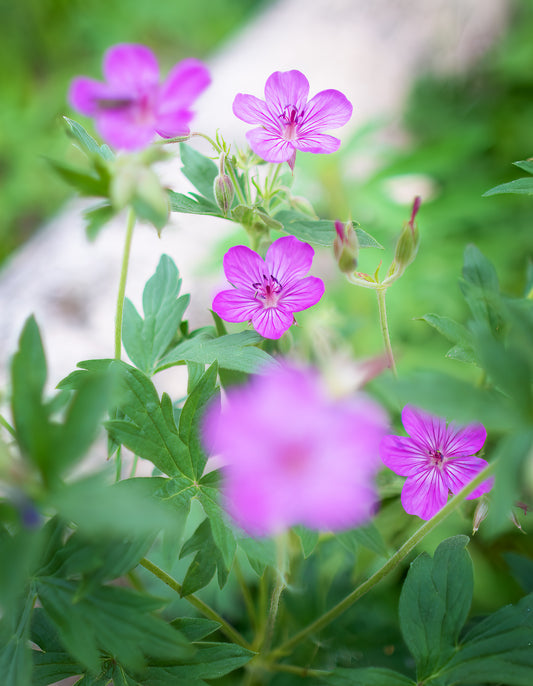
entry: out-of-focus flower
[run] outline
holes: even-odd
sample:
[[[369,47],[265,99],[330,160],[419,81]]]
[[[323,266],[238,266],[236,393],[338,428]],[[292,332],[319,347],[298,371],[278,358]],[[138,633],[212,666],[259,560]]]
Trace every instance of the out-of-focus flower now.
[[[324,284],[320,278],[309,276],[305,276],[311,267],[314,251],[311,246],[291,236],[278,238],[269,248],[264,260],[255,252],[245,246],[237,246],[230,249],[226,254],[223,261],[225,276],[235,288],[218,293],[214,298],[212,309],[223,319],[230,322],[251,321],[255,329],[265,338],[278,339],[294,322],[294,312],[305,310],[318,302],[324,293]]]
[[[299,71],[292,70],[285,72],[274,72],[267,80],[265,87],[265,100],[246,94],[237,94],[233,104],[233,112],[240,120],[259,126],[247,133],[247,139],[253,151],[265,161],[278,163],[286,161],[293,170],[297,150],[314,153],[333,153],[340,147],[340,140],[323,132],[343,126],[350,119],[353,109],[351,104],[341,92],[333,89],[321,91],[308,101],[309,85],[307,78]]]
[[[471,424],[463,427],[452,424],[446,426],[446,420],[426,413],[412,406],[406,405],[402,412],[402,422],[410,437],[390,435],[385,436],[380,447],[381,457],[386,466],[399,475],[408,477],[404,485],[401,496],[402,505],[408,514],[416,515],[425,520],[431,519],[447,502],[449,491],[456,494],[477,475],[487,465],[486,461],[472,455],[481,449],[486,439],[486,431],[482,424]],[[492,487],[492,477],[481,484],[466,498],[474,499],[489,491]]]
[[[343,223],[337,220],[335,223],[336,236],[333,243],[334,255],[342,273],[351,273],[356,269],[359,249],[359,244],[356,232],[355,231],[352,222]]]
[[[108,50],[104,58],[103,69],[105,83],[86,77],[77,77],[71,83],[68,99],[71,106],[83,114],[94,118],[97,129],[104,140],[112,146],[122,150],[133,151],[141,149],[151,143],[156,133],[165,138],[187,135],[193,114],[190,108],[194,101],[210,83],[210,76],[206,67],[197,59],[187,59],[174,66],[164,82],[160,83],[158,62],[154,54],[146,46],[134,44],[119,44]]]
[[[329,396],[316,372],[283,365],[255,378],[246,386],[229,389],[227,403],[220,416],[216,409],[208,409],[203,426],[204,443],[220,453],[226,465],[224,469],[223,494],[226,509],[240,527],[252,535],[271,535],[297,524],[320,530],[340,530],[359,525],[371,516],[377,500],[374,477],[380,466],[378,447],[388,425],[386,414],[375,401],[361,394],[342,400],[334,400]]]

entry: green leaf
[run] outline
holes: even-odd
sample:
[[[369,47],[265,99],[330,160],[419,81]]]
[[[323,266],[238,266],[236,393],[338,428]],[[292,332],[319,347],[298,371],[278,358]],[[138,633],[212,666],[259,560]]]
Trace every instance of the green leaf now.
[[[376,526],[372,523],[342,532],[336,534],[336,537],[343,546],[351,552],[355,552],[360,545],[370,550],[383,557],[387,557],[389,553],[381,535]]]
[[[179,344],[160,360],[155,371],[158,372],[175,365],[187,362],[195,362],[205,364],[211,364],[217,360],[219,368],[249,373],[260,373],[262,369],[276,364],[275,359],[256,346],[264,339],[258,334],[251,331],[244,331],[239,333],[226,335],[215,338],[202,334],[189,339]]]
[[[401,631],[405,641],[416,661],[419,681],[427,678],[450,659],[456,649],[459,633],[468,615],[473,593],[473,578],[472,565],[466,549],[469,539],[465,536],[455,536],[442,542],[436,550],[433,559],[423,552],[411,565],[401,593],[399,607]]]
[[[472,338],[469,331],[464,326],[453,320],[447,317],[442,316],[435,314],[429,313],[415,319],[421,320],[426,322],[453,343],[462,345],[463,346],[471,346],[471,342]]]
[[[66,117],[62,117],[67,125],[67,134],[69,135],[81,145],[81,149],[90,155],[96,155],[107,161],[114,159],[114,155],[110,148],[105,144],[100,147],[93,137],[89,135],[82,125],[76,121]]]
[[[180,143],[180,157],[183,164],[182,171],[184,175],[207,200],[216,205],[213,189],[214,180],[218,174],[218,167],[214,162],[189,146],[184,143]]]
[[[87,238],[91,241],[95,239],[100,231],[115,215],[115,210],[109,203],[103,203],[83,211],[83,216]]]
[[[220,556],[214,545],[209,519],[204,519],[190,538],[184,544],[180,552],[180,559],[186,557],[195,551],[196,554],[185,575],[182,585],[181,593],[182,597],[189,595],[207,586],[213,577],[218,567],[221,571],[222,579],[219,575],[219,581],[222,588],[228,575],[224,576],[224,567]]]
[[[59,161],[48,159],[47,161],[57,174],[68,184],[76,189],[81,196],[88,196],[107,197],[109,190],[109,178],[97,175],[92,170],[88,172],[82,169],[78,169]]]
[[[531,159],[527,159],[529,160],[519,161],[513,162],[514,165],[527,172],[531,174],[533,174],[533,160]]]
[[[223,215],[218,207],[204,198],[198,196],[198,198],[192,198],[183,194],[170,190],[167,191],[170,205],[170,210],[174,212],[214,216],[224,217]]]
[[[484,619],[466,634],[458,651],[446,666],[442,673],[449,684],[504,684],[508,686],[530,686],[533,681],[533,594],[529,594],[516,604],[505,607]]]
[[[304,558],[307,558],[312,553],[316,546],[318,542],[319,538],[319,532],[308,529],[303,526],[299,525],[294,527],[294,530],[300,540],[301,545]]]
[[[221,554],[224,565],[227,572],[231,567],[235,555],[236,547],[236,543],[234,531],[228,523],[228,517],[219,504],[219,491],[200,482],[200,488],[198,494],[198,498],[210,522],[213,539],[216,546]]]
[[[374,667],[368,668],[358,668],[354,669],[342,668],[336,668],[333,672],[326,676],[321,677],[321,681],[332,686],[416,686],[416,683],[402,674],[389,669]]]
[[[483,255],[475,245],[471,244],[466,247],[464,255],[463,276],[465,280],[485,292],[499,293],[499,288],[498,277],[495,269],[491,262]]]
[[[276,214],[275,218],[282,223],[285,231],[301,240],[324,246],[332,246],[336,235],[334,220],[313,220],[306,216],[293,210],[285,210]],[[360,248],[384,248],[376,240],[361,228],[355,227],[356,232]]]
[[[162,620],[151,613],[160,607],[162,601],[128,589],[111,586],[103,586],[92,589],[90,594],[79,597],[78,583],[52,577],[44,577],[37,580],[37,588],[42,607],[59,632],[61,641],[70,654],[89,670],[97,673],[100,662],[100,650],[111,655],[125,666],[140,670],[144,665],[143,655],[167,659],[187,656],[191,652],[185,638]]]
[[[163,355],[177,332],[190,299],[189,295],[178,297],[181,286],[178,269],[170,257],[163,255],[153,276],[147,281],[143,294],[143,306],[144,320],[137,312],[130,300],[125,300],[123,323],[123,342],[127,353],[134,364],[148,375],[152,373],[158,359]]]
[[[507,553],[504,553],[503,556],[510,568],[513,576],[525,591],[530,593],[533,592],[533,560],[524,556],[511,552]]]
[[[267,566],[276,569],[277,561],[275,542],[271,539],[265,538],[260,539],[250,538],[243,538],[238,540],[238,544],[245,553],[252,568],[258,576],[262,576]]]
[[[171,626],[179,631],[190,641],[198,641],[213,633],[219,629],[220,623],[209,619],[201,618],[179,617],[171,622]]]
[[[507,183],[501,184],[492,188],[484,193],[482,197],[486,197],[498,194],[503,194],[507,193],[518,194],[533,195],[533,178],[525,177]]]

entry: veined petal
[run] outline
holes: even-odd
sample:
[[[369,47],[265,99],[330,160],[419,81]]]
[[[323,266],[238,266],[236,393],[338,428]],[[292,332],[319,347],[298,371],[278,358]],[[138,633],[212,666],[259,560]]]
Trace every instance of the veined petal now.
[[[467,484],[483,469],[489,464],[481,458],[471,457],[458,457],[450,460],[446,460],[443,470],[443,476],[450,491],[454,494],[458,492]],[[480,484],[466,499],[474,499],[491,490],[494,480],[490,478]]]
[[[299,132],[299,136],[295,143],[297,149],[303,152],[308,152],[318,154],[329,154],[335,152],[340,148],[341,140],[328,134],[318,133],[311,133],[303,135]]]
[[[421,450],[420,447],[409,438],[392,435],[387,435],[382,440],[380,444],[380,455],[383,462],[387,467],[397,474],[403,476],[413,476],[422,470],[428,461],[428,455]]]
[[[260,157],[266,161],[278,163],[288,161],[294,156],[295,148],[293,143],[282,138],[280,133],[274,132],[260,127],[252,130],[246,133],[246,137],[253,151]]]
[[[187,110],[193,102],[207,87],[212,81],[208,70],[204,64],[198,60],[191,58],[182,61],[173,67],[159,90],[157,113],[158,117],[167,115],[179,110]]]
[[[90,78],[84,77],[78,77],[72,80],[69,90],[68,97],[68,101],[71,107],[85,115],[90,116],[94,116],[100,109],[99,105],[101,101],[119,101],[128,96],[108,84],[100,82]]]
[[[261,304],[248,294],[237,289],[232,289],[220,292],[215,297],[212,304],[213,311],[226,321],[231,322],[242,322],[251,320],[254,315],[261,306]]]
[[[270,274],[274,276],[284,286],[294,280],[304,277],[308,272],[311,267],[314,254],[314,249],[307,243],[303,242],[292,236],[285,236],[274,241],[268,249],[266,254],[265,261]]]
[[[448,495],[448,489],[438,469],[430,467],[408,478],[405,483],[402,491],[401,498],[402,505],[407,513],[419,516],[421,519],[429,520],[446,504]]]
[[[145,46],[137,44],[119,44],[108,50],[104,57],[103,71],[106,79],[110,84],[118,87],[130,89],[135,93],[143,90],[152,88],[159,83],[159,69],[157,59],[150,49]]]
[[[257,332],[266,338],[275,339],[279,339],[290,327],[294,320],[293,314],[278,306],[279,307],[262,308],[256,311],[252,319],[252,323]]]
[[[309,83],[304,74],[297,70],[291,70],[284,72],[279,71],[273,73],[267,80],[265,87],[265,97],[266,103],[269,109],[275,117],[281,116],[285,111],[287,107],[294,107],[299,113],[303,110],[309,94]]]
[[[223,259],[223,266],[226,277],[231,284],[238,287],[244,288],[253,294],[254,290],[253,283],[262,282],[263,276],[268,270],[263,260],[256,252],[245,246],[235,246],[228,250]]]
[[[259,124],[268,126],[277,125],[276,121],[272,119],[272,117],[264,101],[252,95],[242,94],[237,94],[233,102],[232,109],[234,114],[241,120],[251,124]]]
[[[320,300],[324,293],[325,287],[323,281],[319,278],[310,276],[292,283],[287,288],[283,290],[280,300],[284,308],[293,312],[298,312],[306,309],[316,304]]]
[[[426,450],[439,450],[443,451],[447,438],[447,429],[445,420],[435,416],[426,413],[411,405],[407,405],[403,408],[402,415],[402,422],[404,427],[413,440]]]
[[[150,144],[154,137],[153,122],[149,121],[140,123],[135,119],[135,113],[127,109],[125,110],[108,110],[98,113],[96,120],[96,126],[103,139],[113,147],[121,150],[132,151],[140,150]]]
[[[458,456],[470,456],[478,452],[483,446],[485,442],[487,434],[485,427],[481,424],[473,424],[462,427],[455,427],[452,423],[448,429],[448,434],[446,443],[444,447],[444,452],[447,457]]]
[[[346,97],[340,91],[333,89],[321,91],[317,94],[307,103],[300,129],[301,135],[333,129],[340,127],[347,123],[351,117],[353,111],[353,107]]]

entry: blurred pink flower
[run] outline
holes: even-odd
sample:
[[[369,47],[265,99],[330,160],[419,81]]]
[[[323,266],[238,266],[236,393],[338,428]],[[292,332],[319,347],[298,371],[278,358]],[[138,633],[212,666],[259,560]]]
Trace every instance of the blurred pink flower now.
[[[246,94],[237,94],[233,104],[233,112],[240,119],[248,123],[259,125],[246,134],[252,150],[266,161],[278,163],[287,161],[290,167],[294,168],[296,151],[316,153],[333,153],[340,147],[340,140],[322,132],[343,126],[351,117],[353,108],[351,104],[341,92],[333,89],[321,91],[308,101],[309,85],[307,78],[299,71],[292,70],[285,72],[274,72],[267,80],[265,87],[265,100]]]
[[[458,492],[467,484],[487,465],[486,461],[472,455],[481,449],[486,439],[486,431],[482,424],[471,424],[463,427],[452,424],[446,426],[446,420],[426,413],[408,404],[402,411],[402,422],[410,437],[403,437],[392,435],[385,436],[380,445],[381,457],[386,466],[399,475],[408,477],[402,490],[401,499],[405,511],[426,520],[430,519],[447,503],[449,490],[454,494]],[[492,478],[479,485],[467,498],[474,499],[489,491],[494,483]]]
[[[273,535],[297,523],[319,530],[340,530],[356,526],[370,518],[377,500],[374,477],[380,466],[378,445],[389,424],[384,411],[377,403],[362,394],[355,395],[351,399],[335,400],[328,395],[315,372],[282,365],[252,379],[247,386],[231,388],[228,392],[227,403],[220,416],[216,408],[208,409],[203,426],[203,443],[221,455],[225,463],[223,489],[225,507],[236,523],[252,536]]]
[[[245,246],[237,246],[232,248],[225,254],[223,264],[226,277],[235,288],[218,293],[215,297],[211,308],[223,319],[230,322],[242,322],[250,320],[257,331],[266,338],[277,339],[294,323],[294,313],[308,308],[317,303],[324,293],[324,284],[320,278],[309,276],[305,276],[311,267],[314,251],[310,245],[302,242],[291,235],[277,239],[269,248],[264,261],[256,252]]]
[[[194,101],[211,82],[207,68],[196,59],[187,59],[174,66],[164,83],[160,83],[157,58],[146,46],[134,44],[119,44],[108,50],[104,58],[103,70],[106,81],[101,82],[85,77],[76,77],[71,84],[68,98],[71,106],[76,110],[95,119],[97,129],[104,140],[112,146],[127,151],[139,150],[151,143],[156,133],[165,138],[188,134],[193,113],[190,108]]]

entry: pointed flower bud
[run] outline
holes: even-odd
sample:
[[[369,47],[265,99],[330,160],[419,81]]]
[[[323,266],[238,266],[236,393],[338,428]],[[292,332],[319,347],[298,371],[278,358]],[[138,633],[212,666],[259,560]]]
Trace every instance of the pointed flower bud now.
[[[478,530],[481,524],[486,518],[488,514],[489,509],[488,502],[486,498],[481,498],[475,510],[473,518],[473,523],[472,534],[475,534]]]
[[[410,220],[404,224],[398,240],[396,246],[394,261],[397,271],[403,272],[410,263],[415,259],[419,245],[419,236],[418,227],[415,221],[416,215],[420,207],[421,199],[418,195],[414,201],[413,208]]]
[[[340,270],[344,273],[351,273],[356,269],[359,249],[359,245],[357,235],[353,227],[352,222],[343,223],[337,220],[335,223],[336,236],[333,243],[334,255]]]
[[[220,159],[220,172],[214,180],[214,194],[218,206],[226,217],[232,205],[235,193],[234,187],[230,177],[225,172],[224,159],[225,159],[223,154]]]

